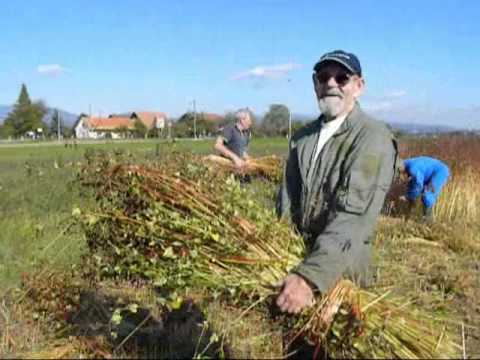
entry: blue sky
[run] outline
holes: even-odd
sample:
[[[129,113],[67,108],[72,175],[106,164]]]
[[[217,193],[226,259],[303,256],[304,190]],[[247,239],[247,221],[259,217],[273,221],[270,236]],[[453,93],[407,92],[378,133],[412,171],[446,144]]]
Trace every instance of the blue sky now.
[[[296,113],[318,114],[311,81],[312,66],[324,52],[336,49],[352,51],[360,58],[368,88],[360,101],[365,109],[386,120],[435,123],[480,128],[480,1],[470,0],[337,1],[283,0],[148,1],[118,0],[81,1],[80,0],[3,2],[0,17],[2,32],[0,44],[0,105],[15,103],[22,82],[26,83],[32,98],[44,100],[48,105],[76,113],[92,111],[103,114],[141,110],[163,111],[175,117],[190,109],[192,99],[196,100],[198,110],[223,113],[246,105],[258,113],[265,112],[271,103],[284,103]]]

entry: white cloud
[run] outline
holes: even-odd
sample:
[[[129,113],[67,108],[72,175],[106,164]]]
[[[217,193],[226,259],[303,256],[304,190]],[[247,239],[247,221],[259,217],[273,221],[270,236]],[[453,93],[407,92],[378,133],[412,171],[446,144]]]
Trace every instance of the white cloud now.
[[[37,72],[43,75],[55,77],[60,75],[65,72],[69,70],[68,69],[58,64],[46,64],[44,65],[39,65],[37,68]]]
[[[403,90],[394,90],[384,94],[381,96],[369,97],[369,101],[362,101],[362,106],[366,109],[373,112],[380,111],[386,111],[398,106],[401,100],[399,99],[407,95],[407,91]]]
[[[408,94],[407,93],[405,90],[395,90],[393,91],[392,91],[385,96],[388,98],[399,98],[404,96]]]
[[[271,78],[279,78],[285,75],[291,71],[300,67],[300,65],[295,63],[287,63],[283,64],[268,66],[257,66],[251,69],[244,71],[232,76],[231,80],[238,80],[250,78],[258,78],[262,79]]]
[[[375,112],[378,111],[382,111],[386,110],[391,109],[393,105],[392,102],[388,101],[375,101],[371,102],[362,102],[362,107],[369,111]]]
[[[380,119],[395,123],[404,123],[430,125],[440,125],[455,128],[480,129],[480,105],[465,107],[457,107],[455,108],[447,106],[435,105],[428,103],[415,103],[417,104],[407,103],[386,102],[379,101],[377,102],[373,101],[367,103],[361,102],[363,108],[364,108],[374,116]]]

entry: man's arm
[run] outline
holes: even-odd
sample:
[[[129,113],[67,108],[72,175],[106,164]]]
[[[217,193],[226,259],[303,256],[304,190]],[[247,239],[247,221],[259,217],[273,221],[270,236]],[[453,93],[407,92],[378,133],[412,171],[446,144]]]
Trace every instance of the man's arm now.
[[[226,137],[222,135],[218,136],[215,143],[214,148],[218,151],[224,156],[232,160],[233,163],[238,167],[242,167],[245,165],[245,161],[238,156],[233,152],[226,146],[225,147],[224,141],[227,140],[228,142],[228,138],[224,138]]]
[[[301,206],[300,201],[302,184],[300,171],[298,161],[298,156],[296,147],[290,143],[290,152],[285,166],[282,183],[278,192],[276,204],[276,211],[278,216],[288,219],[298,226],[300,219],[300,214]],[[281,292],[276,301],[277,305],[282,312],[296,313],[300,312],[304,307],[312,305],[313,301],[313,290],[315,286],[306,279],[292,272],[283,280]]]
[[[294,271],[310,281],[321,292],[327,291],[344,273],[361,268],[368,268],[371,249],[370,238],[373,234],[377,218],[380,212],[394,175],[394,166],[396,155],[396,150],[392,139],[386,134],[376,134],[363,140],[357,152],[359,156],[352,163],[347,174],[348,186],[345,192],[337,196],[334,212],[334,216],[325,229],[316,239],[311,251]]]
[[[410,182],[409,180],[406,196],[408,200],[413,201],[424,192],[424,176],[422,172],[414,168],[413,167],[410,171]]]

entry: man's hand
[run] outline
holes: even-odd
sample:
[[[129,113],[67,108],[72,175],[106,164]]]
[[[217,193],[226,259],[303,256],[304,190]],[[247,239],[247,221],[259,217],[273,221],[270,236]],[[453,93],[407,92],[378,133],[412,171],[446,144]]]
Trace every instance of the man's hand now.
[[[300,276],[296,274],[289,274],[284,280],[282,286],[282,291],[277,299],[276,303],[282,312],[286,312],[296,314],[300,312],[305,308],[313,305],[314,299],[313,291],[309,284]]]
[[[241,169],[246,166],[246,161],[238,157],[236,157],[233,159],[234,165],[235,163],[236,168]]]

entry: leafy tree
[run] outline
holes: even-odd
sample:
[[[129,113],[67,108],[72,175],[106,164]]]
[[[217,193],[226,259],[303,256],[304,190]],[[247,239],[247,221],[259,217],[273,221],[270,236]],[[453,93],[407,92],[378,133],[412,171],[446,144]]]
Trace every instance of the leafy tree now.
[[[64,126],[63,129],[62,128],[64,138],[70,138],[74,136],[73,128],[72,127]]]
[[[289,110],[285,105],[281,104],[271,104],[269,110],[265,115],[262,123],[260,127],[260,131],[264,134],[268,136],[273,136],[284,135],[288,134],[288,124],[290,115]]]
[[[175,137],[193,137],[194,135],[194,116],[192,112],[187,112],[180,117],[173,126],[173,132]]]
[[[140,119],[136,118],[134,122],[134,132],[136,136],[137,137],[142,138],[146,138],[148,133],[148,129],[146,126]]]
[[[8,138],[12,136],[13,136],[14,130],[11,124],[5,123],[0,128],[0,137],[4,138]]]
[[[174,138],[176,137],[180,138],[185,137],[192,137],[193,135],[193,125],[191,129],[190,126],[185,121],[181,122],[180,121],[176,121],[172,126],[172,135]]]
[[[9,113],[4,123],[4,133],[8,136],[22,136],[28,131],[35,131],[39,128],[42,128],[44,132],[47,128],[46,125],[42,120],[47,111],[45,104],[41,101],[33,102],[31,101],[25,84],[22,84],[20,94],[17,101],[14,106],[13,110]]]
[[[236,120],[235,113],[236,112],[227,112],[224,117],[224,119],[222,123],[223,126],[231,124],[234,124]]]
[[[205,113],[197,113],[196,115],[192,112],[187,112],[181,116],[173,127],[174,132],[176,137],[194,137],[194,132],[195,115],[196,117],[196,132],[197,136],[210,136],[216,133],[219,123],[220,122],[212,121],[207,119]]]

